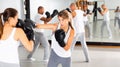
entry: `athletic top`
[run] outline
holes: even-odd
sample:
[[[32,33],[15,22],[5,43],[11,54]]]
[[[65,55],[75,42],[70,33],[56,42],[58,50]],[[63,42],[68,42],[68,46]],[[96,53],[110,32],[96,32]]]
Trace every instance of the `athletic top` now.
[[[115,12],[115,17],[118,17],[119,19],[120,13],[120,12]]]
[[[84,22],[88,21],[88,15],[84,16],[83,15],[83,20]],[[86,11],[83,13],[86,14],[88,12]]]
[[[120,18],[120,11],[119,13],[119,20]]]
[[[110,21],[109,15],[109,11],[107,11],[103,16],[104,21]]]
[[[44,21],[40,20],[40,18],[45,17],[47,16],[43,14],[44,15],[40,14],[37,14],[35,17],[35,22],[40,24],[44,24]],[[40,29],[36,28],[35,31],[38,32],[44,32],[44,29]]]
[[[85,32],[84,27],[83,16],[84,12],[80,10],[75,10],[76,14],[76,15],[73,19],[73,25],[75,29],[75,32],[78,33]]]
[[[118,17],[120,20],[120,12],[115,12],[115,17]]]
[[[66,50],[59,45],[55,38],[55,34],[53,34],[52,37],[52,42],[51,47],[55,52],[58,56],[66,58],[69,57],[71,57],[71,50],[70,49],[66,51]],[[66,36],[64,40],[65,42],[66,43],[70,34],[71,27],[70,29],[69,27],[68,33],[67,31]],[[59,24],[57,29],[60,29],[60,24]]]
[[[13,29],[9,37],[5,40],[0,40],[0,62],[8,63],[19,64],[19,60],[18,51],[19,44],[20,42],[15,40],[14,37],[14,33],[15,35],[16,28],[13,28]]]

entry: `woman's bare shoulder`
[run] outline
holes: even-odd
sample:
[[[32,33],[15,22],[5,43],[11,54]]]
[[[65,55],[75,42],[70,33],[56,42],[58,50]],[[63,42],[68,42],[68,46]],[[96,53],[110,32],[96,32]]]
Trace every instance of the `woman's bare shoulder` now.
[[[22,28],[16,28],[16,32],[19,33],[23,33],[24,32]]]

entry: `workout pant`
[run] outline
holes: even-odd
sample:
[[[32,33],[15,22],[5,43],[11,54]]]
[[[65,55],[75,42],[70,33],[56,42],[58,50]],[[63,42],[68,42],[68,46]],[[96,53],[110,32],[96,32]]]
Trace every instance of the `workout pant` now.
[[[62,67],[71,67],[71,58],[70,57],[66,58],[60,57],[55,53],[53,49],[52,48],[51,53],[47,67],[58,67],[59,64],[62,64]]]
[[[108,21],[103,21],[103,22],[101,26],[101,36],[103,36],[104,27],[106,26],[110,37],[112,37],[112,33],[109,25],[111,23]]]
[[[41,43],[41,44],[44,48],[44,56],[43,60],[48,60],[49,58],[49,46],[50,46],[48,41],[45,35],[41,32],[35,32],[35,42],[33,51],[29,53],[29,56],[28,54],[27,58],[31,58],[36,49],[39,47],[40,43]]]
[[[120,30],[120,19],[118,20],[119,28]]]
[[[88,21],[84,21],[85,26],[88,30],[88,37],[90,38],[92,36],[90,26]]]
[[[19,64],[15,64],[9,63],[0,62],[0,67],[20,67],[20,65]]]
[[[120,30],[120,21],[119,17],[115,17],[114,26],[116,26],[117,22]]]
[[[114,26],[116,26],[116,25],[119,20],[119,18],[117,17],[115,17],[114,22]]]
[[[90,61],[89,54],[88,53],[88,49],[85,38],[85,33],[84,32],[80,33],[77,33],[73,40],[71,48],[71,50],[72,52],[77,41],[80,41],[81,43],[82,48],[86,59],[86,61]]]

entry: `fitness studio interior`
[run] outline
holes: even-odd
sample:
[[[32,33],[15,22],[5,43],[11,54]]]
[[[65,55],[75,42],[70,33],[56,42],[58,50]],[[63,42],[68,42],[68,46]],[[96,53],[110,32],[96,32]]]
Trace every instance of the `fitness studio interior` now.
[[[120,67],[120,0],[0,0],[0,30],[0,67]],[[8,33],[5,35],[6,31],[5,28],[8,22],[8,27],[9,25],[9,20],[15,17],[11,15],[15,13],[14,12],[10,13],[9,10],[10,8],[15,10],[17,11],[19,20],[18,19],[17,25],[11,27],[17,29],[15,30],[21,29],[24,35],[20,35],[19,32],[15,33],[14,38],[14,40],[8,39],[5,38],[10,38]],[[16,46],[17,55],[15,55],[15,51],[13,46],[6,46],[9,45],[15,44],[11,42],[15,42],[19,40],[19,44],[17,48]],[[4,47],[3,48],[4,43],[2,42],[8,42]],[[8,15],[7,16],[7,11],[10,14]],[[66,14],[62,14],[62,12],[65,12]],[[10,35],[14,34],[10,32],[11,33]],[[65,18],[66,16],[67,15],[67,18]],[[67,23],[62,23],[65,22]]]

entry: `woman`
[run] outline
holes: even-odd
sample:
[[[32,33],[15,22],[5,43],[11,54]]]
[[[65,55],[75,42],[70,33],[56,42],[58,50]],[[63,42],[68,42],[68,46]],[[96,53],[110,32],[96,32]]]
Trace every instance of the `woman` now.
[[[65,46],[63,47],[62,48],[57,40],[55,34],[57,33],[54,33],[52,37],[51,54],[49,59],[48,66],[46,67],[56,67],[59,65],[57,64],[62,64],[62,67],[70,67],[71,65],[71,50],[70,49],[72,41],[74,37],[74,30],[71,24],[72,22],[71,21],[70,14],[65,10],[63,10],[58,13],[59,24],[48,24],[44,25],[40,24],[37,25],[38,28],[51,29],[55,32],[57,29],[63,29],[66,34],[64,41],[65,41]]]
[[[117,8],[115,10],[115,20],[114,25],[115,27],[118,21],[118,25],[119,23],[119,6],[117,6]],[[120,25],[119,24],[119,26],[120,26]]]
[[[103,37],[104,29],[105,25],[106,26],[108,31],[109,39],[112,39],[112,34],[110,26],[110,20],[109,11],[106,5],[104,3],[103,5],[102,3],[101,8],[104,10],[99,13],[103,16],[103,21],[101,27],[101,37]]]
[[[114,25],[115,27],[118,23],[119,30],[120,32],[120,9],[118,5],[115,11],[115,18]]]
[[[10,8],[6,8],[4,12],[0,14],[0,67],[20,67],[18,52],[19,41],[21,41],[24,46],[28,51],[32,51],[33,47],[33,41],[31,40],[29,41],[26,36],[26,35],[22,29],[18,28],[15,27],[18,21],[18,13],[16,9]],[[1,21],[3,20],[4,22]]]

